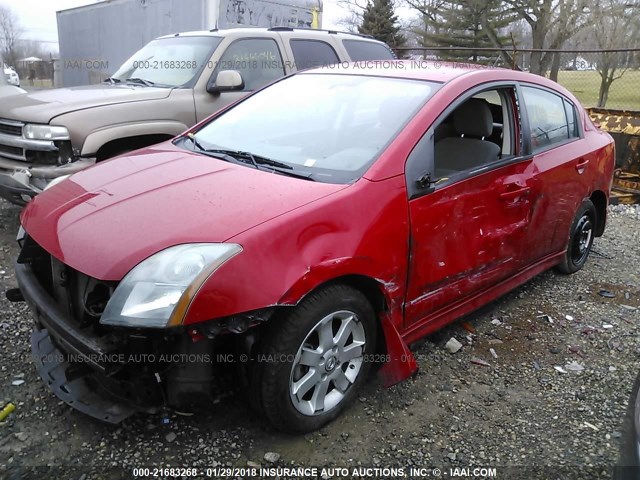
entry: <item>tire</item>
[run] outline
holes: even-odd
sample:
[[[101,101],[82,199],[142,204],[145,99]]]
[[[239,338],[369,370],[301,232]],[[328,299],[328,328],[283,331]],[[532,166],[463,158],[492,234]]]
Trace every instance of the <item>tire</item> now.
[[[585,200],[577,211],[571,226],[567,247],[564,258],[557,268],[562,272],[567,274],[571,274],[580,270],[586,262],[592,247],[595,235],[597,216],[595,207],[590,200]]]
[[[371,365],[366,357],[375,351],[377,329],[375,312],[366,297],[359,291],[344,285],[332,285],[313,292],[298,305],[281,317],[271,320],[257,350],[257,358],[250,381],[252,391],[262,412],[277,429],[299,433],[313,431],[336,418],[344,408],[355,396],[368,375]]]

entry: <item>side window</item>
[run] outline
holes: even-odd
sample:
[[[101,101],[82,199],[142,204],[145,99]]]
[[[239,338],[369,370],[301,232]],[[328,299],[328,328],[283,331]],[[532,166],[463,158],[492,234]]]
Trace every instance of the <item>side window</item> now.
[[[294,57],[295,64],[297,70],[323,66],[338,63],[339,59],[333,48],[327,42],[311,40],[291,40],[290,44]]]
[[[214,74],[222,70],[236,70],[241,74],[245,84],[245,90],[255,90],[285,75],[282,58],[276,42],[272,39],[242,39],[233,42],[227,49],[221,58]]]
[[[568,128],[569,138],[576,138],[580,136],[578,128],[577,116],[576,115],[576,110],[573,104],[566,100],[564,100],[565,109],[568,122]]]
[[[567,115],[565,103],[562,97],[541,89],[530,87],[523,87],[522,90],[528,116],[531,133],[531,146],[534,153],[554,144],[563,142],[575,135],[570,135],[571,128],[575,129],[576,125],[575,118],[572,121],[574,127],[570,127],[567,121]]]
[[[344,40],[343,44],[352,61],[384,60],[392,60],[395,58],[393,53],[386,45],[379,43],[370,41],[358,40]]]
[[[513,131],[513,99],[514,91],[511,87],[483,91],[463,101],[445,118],[438,123],[434,130],[434,179],[443,179],[464,171],[471,171],[516,154]]]

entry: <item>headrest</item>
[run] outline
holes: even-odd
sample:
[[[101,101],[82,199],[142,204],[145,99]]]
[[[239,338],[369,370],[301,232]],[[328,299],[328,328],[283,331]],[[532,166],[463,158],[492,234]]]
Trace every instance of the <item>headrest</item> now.
[[[486,101],[479,99],[471,98],[455,109],[453,113],[453,124],[457,134],[478,138],[490,136],[493,130],[493,119],[491,111]]]

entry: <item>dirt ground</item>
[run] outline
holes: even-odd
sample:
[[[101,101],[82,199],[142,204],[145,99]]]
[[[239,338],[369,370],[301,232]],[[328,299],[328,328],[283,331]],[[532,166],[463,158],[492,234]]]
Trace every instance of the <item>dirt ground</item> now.
[[[298,437],[280,433],[251,411],[240,394],[192,416],[138,415],[118,426],[102,424],[69,408],[46,389],[29,360],[31,316],[24,304],[13,304],[0,297],[0,407],[10,401],[18,407],[0,428],[0,478],[132,478],[133,467],[309,466],[436,467],[456,479],[454,468],[498,467],[498,478],[607,478],[617,458],[625,411],[640,362],[640,209],[614,207],[605,236],[597,240],[586,269],[570,277],[548,271],[500,300],[413,346],[421,370],[415,378],[384,390],[373,375],[357,399],[338,420],[317,432]],[[3,202],[0,206],[0,291],[16,286],[12,266],[17,250],[18,208]],[[455,354],[448,353],[443,346],[453,336],[465,346]],[[474,357],[489,363],[489,367],[472,363]]]

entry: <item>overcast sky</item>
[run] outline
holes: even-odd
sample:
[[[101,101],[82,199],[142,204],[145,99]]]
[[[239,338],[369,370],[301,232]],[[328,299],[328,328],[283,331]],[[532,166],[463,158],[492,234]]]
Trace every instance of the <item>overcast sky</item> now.
[[[0,0],[0,4],[4,5],[12,9],[19,19],[21,26],[24,31],[23,37],[26,39],[57,43],[57,32],[56,11],[89,4],[97,2],[91,0]],[[337,5],[335,0],[324,0],[323,28],[338,28],[336,22],[345,15]]]

